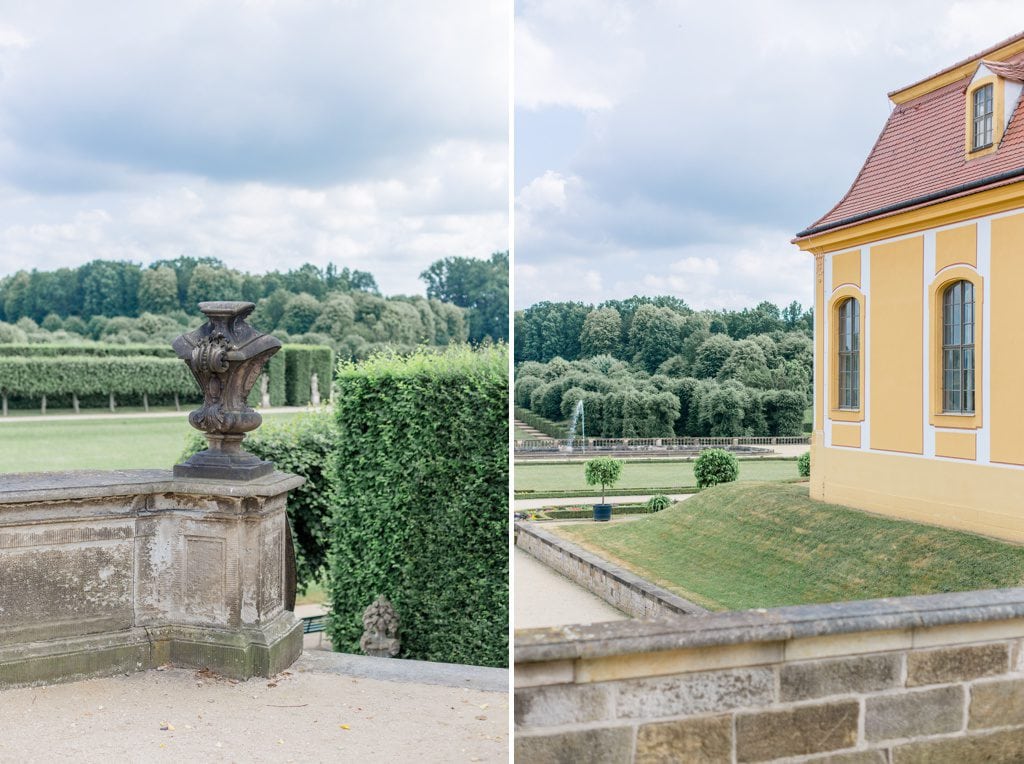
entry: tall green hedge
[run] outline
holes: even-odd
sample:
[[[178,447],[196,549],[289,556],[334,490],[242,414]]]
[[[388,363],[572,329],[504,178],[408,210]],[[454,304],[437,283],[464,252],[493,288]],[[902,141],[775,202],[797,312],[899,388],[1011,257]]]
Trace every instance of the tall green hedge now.
[[[338,430],[332,465],[337,491],[332,520],[329,563],[333,609],[329,629],[335,649],[358,652],[362,611],[381,594],[392,600],[401,621],[402,657],[493,666],[507,666],[508,602],[508,418],[508,347],[498,346],[473,351],[459,346],[441,354],[419,352],[409,357],[377,356],[359,365],[344,363],[338,370],[335,409]]]
[[[263,373],[269,377],[268,390],[271,407],[283,406],[287,404],[286,391],[286,376],[285,369],[286,359],[284,351],[280,350],[272,356],[264,367]],[[254,385],[247,399],[247,403],[251,406],[258,406],[261,402],[261,383],[259,379]]]
[[[277,355],[285,355],[286,391],[287,404],[293,406],[304,406],[310,404],[311,394],[311,375],[316,372],[318,379],[318,389],[322,401],[329,399],[333,370],[333,351],[328,346],[300,345],[285,345]]]

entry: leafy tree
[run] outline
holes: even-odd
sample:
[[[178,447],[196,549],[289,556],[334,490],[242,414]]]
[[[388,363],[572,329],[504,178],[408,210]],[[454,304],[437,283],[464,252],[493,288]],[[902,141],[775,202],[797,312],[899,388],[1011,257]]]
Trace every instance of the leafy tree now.
[[[681,339],[682,317],[671,309],[647,304],[639,308],[633,318],[629,332],[629,346],[634,362],[652,374],[661,364],[681,350]]]
[[[580,350],[582,358],[605,354],[617,357],[621,351],[622,322],[618,311],[611,307],[597,309],[589,312],[584,320],[580,338]]]
[[[221,269],[225,268],[223,262],[214,257],[200,257],[180,256],[172,260],[167,259],[155,261],[150,267],[155,270],[165,266],[170,268],[175,272],[178,292],[178,304],[190,310],[194,309],[194,305],[189,305],[188,292],[193,272],[198,265],[205,265],[214,268]]]
[[[178,292],[177,277],[173,269],[166,265],[155,268],[150,268],[141,272],[138,295],[138,303],[142,310],[158,313],[168,313],[181,307]]]
[[[45,316],[41,324],[42,328],[48,331],[57,331],[63,329],[64,324],[60,317],[55,313],[51,312]]]
[[[522,352],[524,360],[549,361],[557,357],[574,360],[580,357],[580,339],[584,321],[591,310],[581,302],[540,302],[523,311],[523,343]]]
[[[331,294],[323,305],[321,311],[311,326],[314,331],[325,333],[339,341],[352,331],[355,319],[355,303],[350,296],[340,293]]]
[[[605,494],[607,489],[614,486],[621,476],[623,464],[621,460],[608,457],[599,457],[586,461],[585,466],[585,478],[588,485],[601,485],[602,493],[602,503],[605,503]]]
[[[320,303],[313,295],[303,293],[293,296],[288,300],[280,320],[279,325],[287,331],[294,334],[301,334],[309,331],[320,315],[322,308]]]
[[[477,344],[486,337],[496,340],[508,340],[508,297],[509,291],[508,252],[497,252],[492,254],[489,260],[461,257],[450,257],[435,262],[419,276],[427,285],[427,298],[442,300],[466,309],[469,326],[469,340]]]
[[[732,352],[735,342],[727,336],[715,334],[709,337],[697,348],[691,368],[692,375],[699,378],[716,378]]]
[[[719,381],[736,380],[744,385],[763,389],[770,385],[771,377],[765,355],[758,342],[750,339],[735,342],[731,353],[722,366],[717,376]]]
[[[185,306],[188,311],[197,311],[198,302],[209,301],[236,300],[241,297],[241,276],[235,271],[221,267],[216,267],[202,263],[195,266],[192,272],[189,282]]]

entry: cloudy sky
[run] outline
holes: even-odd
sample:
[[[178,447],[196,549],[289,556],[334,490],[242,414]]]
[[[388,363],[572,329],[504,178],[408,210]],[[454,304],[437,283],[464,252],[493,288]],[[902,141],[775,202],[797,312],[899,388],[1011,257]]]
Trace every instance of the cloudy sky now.
[[[857,2],[722,0],[711,3],[686,0],[516,0],[516,108],[515,181],[516,193],[516,305],[521,308],[542,300],[576,299],[593,302],[636,294],[675,294],[697,308],[748,307],[762,300],[811,302],[812,259],[789,243],[794,234],[824,214],[847,190],[890,113],[886,94],[1024,30],[1024,4],[1016,0],[861,0]]]
[[[258,272],[310,262],[370,270],[386,293],[423,293],[418,274],[435,259],[451,255],[485,257],[508,246],[508,61],[510,8],[505,0],[316,0],[119,1],[0,0],[0,276],[24,268],[76,265],[97,257],[144,262],[181,254],[218,256],[234,268]]]

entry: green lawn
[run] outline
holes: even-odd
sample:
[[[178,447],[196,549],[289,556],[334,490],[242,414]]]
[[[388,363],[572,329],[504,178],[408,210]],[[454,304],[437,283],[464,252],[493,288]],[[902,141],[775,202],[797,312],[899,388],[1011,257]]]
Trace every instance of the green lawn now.
[[[87,469],[116,469],[169,468],[175,464],[184,449],[188,432],[196,432],[187,423],[187,412],[183,411],[178,418],[127,418],[111,415],[109,419],[91,419],[79,421],[46,421],[38,417],[22,421],[0,422],[0,473],[12,472]],[[264,421],[279,421],[296,415],[290,414],[265,415]]]
[[[519,440],[532,439],[536,437],[536,436],[518,427],[514,427],[514,439]]]
[[[614,489],[639,489],[691,486],[697,485],[693,473],[693,462],[676,461],[670,462],[626,461],[623,467],[621,478]],[[584,461],[565,464],[515,463],[515,490],[556,491],[592,488],[586,484],[584,476]],[[740,460],[739,480],[773,480],[794,479],[799,476],[795,460]]]
[[[548,526],[551,530],[698,603],[715,610],[756,608],[1016,586],[1024,584],[1024,547],[961,532],[880,517],[844,507],[811,501],[804,484],[732,483],[707,490],[660,513],[625,523]]]

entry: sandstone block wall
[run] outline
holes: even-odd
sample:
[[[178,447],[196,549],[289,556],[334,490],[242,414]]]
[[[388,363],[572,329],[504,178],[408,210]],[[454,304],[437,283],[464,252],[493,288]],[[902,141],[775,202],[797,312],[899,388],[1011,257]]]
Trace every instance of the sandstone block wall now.
[[[633,621],[518,632],[516,645],[515,746],[516,762],[831,762],[885,764],[917,762],[1024,762],[1024,589],[1006,590],[710,615],[660,623]]]

